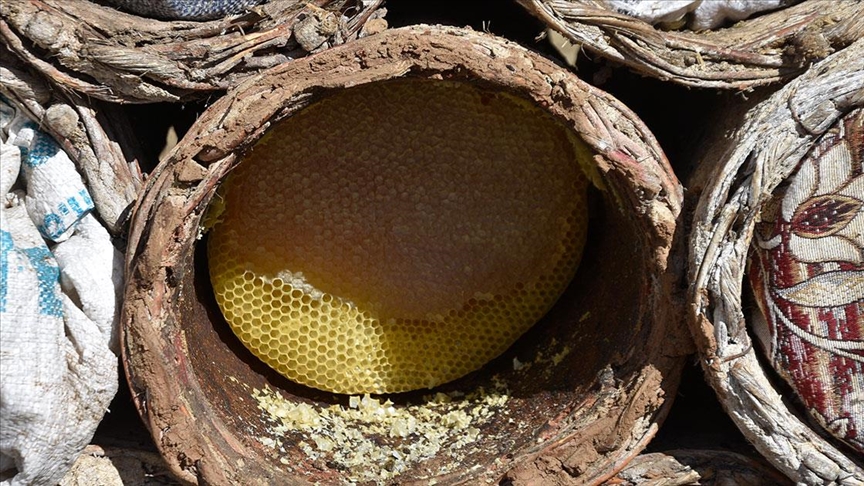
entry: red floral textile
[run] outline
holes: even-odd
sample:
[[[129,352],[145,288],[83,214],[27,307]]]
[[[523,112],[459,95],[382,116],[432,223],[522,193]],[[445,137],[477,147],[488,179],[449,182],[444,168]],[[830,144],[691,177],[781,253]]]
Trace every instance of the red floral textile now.
[[[864,454],[864,170],[864,110],[858,109],[847,115],[824,135],[788,180],[775,191],[773,199],[764,207],[753,240],[750,258],[749,277],[761,313],[752,316],[753,330],[778,374],[791,385],[811,416],[828,432]]]

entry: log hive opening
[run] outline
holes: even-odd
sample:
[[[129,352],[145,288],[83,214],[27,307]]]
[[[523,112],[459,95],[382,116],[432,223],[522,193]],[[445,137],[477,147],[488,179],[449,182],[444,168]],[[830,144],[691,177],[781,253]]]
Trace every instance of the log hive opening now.
[[[242,84],[209,107],[149,178],[130,230],[123,361],[139,409],[169,465],[184,479],[212,484],[476,482],[527,482],[551,455],[563,464],[561,482],[608,478],[650,440],[668,408],[688,345],[673,293],[676,267],[667,268],[682,192],[653,136],[623,104],[528,50],[487,34],[447,27],[419,26],[391,30],[273,68]]]
[[[499,355],[551,308],[576,271],[584,243],[587,223],[586,178],[576,157],[588,158],[587,149],[565,127],[535,106],[506,93],[450,81],[404,80],[365,85],[341,91],[304,109],[270,132],[222,185],[222,211],[209,239],[210,273],[217,301],[236,335],[257,356],[285,376],[304,385],[338,393],[391,393],[433,387],[460,377]]]

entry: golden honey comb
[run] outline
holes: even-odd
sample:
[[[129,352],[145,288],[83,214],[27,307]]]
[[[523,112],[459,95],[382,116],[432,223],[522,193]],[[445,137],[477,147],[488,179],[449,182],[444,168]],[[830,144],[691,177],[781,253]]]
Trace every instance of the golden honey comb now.
[[[338,393],[392,393],[431,387],[462,377],[499,355],[548,311],[574,276],[584,245],[587,223],[586,198],[587,181],[579,160],[590,156],[580,141],[548,114],[524,99],[461,82],[408,79],[363,85],[340,91],[314,103],[269,131],[220,187],[219,216],[209,235],[208,252],[211,279],[218,304],[234,333],[259,358],[291,380],[307,386]]]

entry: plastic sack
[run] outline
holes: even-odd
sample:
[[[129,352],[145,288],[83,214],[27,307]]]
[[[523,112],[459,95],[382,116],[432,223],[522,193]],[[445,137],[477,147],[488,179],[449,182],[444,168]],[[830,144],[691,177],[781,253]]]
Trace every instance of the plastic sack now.
[[[69,157],[50,138],[0,100],[0,172],[2,195],[0,207],[0,485],[57,484],[90,440],[118,388],[116,345],[117,289],[122,282],[122,256],[112,245],[109,234],[92,213],[92,201]]]

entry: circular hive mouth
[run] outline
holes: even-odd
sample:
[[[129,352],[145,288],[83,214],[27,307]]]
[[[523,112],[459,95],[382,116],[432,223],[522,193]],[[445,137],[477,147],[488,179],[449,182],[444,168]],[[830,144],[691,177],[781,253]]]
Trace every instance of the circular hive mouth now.
[[[666,411],[665,396],[674,390],[682,362],[673,289],[675,278],[666,266],[682,192],[649,131],[622,104],[515,44],[468,30],[422,26],[389,31],[274,68],[212,104],[152,175],[136,210],[129,240],[124,362],[137,405],[169,464],[184,478],[215,484],[259,483],[492,482],[507,476],[516,484],[543,455],[555,455],[569,473],[588,481],[606,477],[647,443]],[[381,344],[380,349],[425,365],[476,324],[487,339],[464,339],[487,354],[429,380],[427,372],[380,373],[381,389],[374,378],[358,389],[347,365],[316,355],[298,370],[319,366],[327,383],[285,378],[252,353],[264,335],[279,343],[281,330],[265,329],[251,302],[238,304],[260,334],[231,332],[227,289],[298,300],[297,323],[321,319],[321,306],[349,302],[332,313],[323,350],[350,351],[336,328],[355,308],[378,312],[378,322],[413,323]],[[309,217],[309,228],[270,223]],[[410,347],[427,341],[430,332],[438,333],[438,348]],[[473,320],[488,301],[500,313]],[[274,363],[300,346],[274,352]],[[347,329],[378,324],[356,320]],[[313,130],[315,117],[328,122]],[[365,392],[394,392],[373,398]],[[384,221],[401,216],[405,224]]]
[[[587,225],[586,180],[577,157],[589,160],[587,148],[547,113],[517,97],[464,82],[407,79],[353,87],[325,97],[273,128],[221,185],[217,220],[209,235],[209,266],[216,299],[233,331],[251,352],[285,376],[303,385],[338,393],[393,393],[433,387],[466,375],[500,354],[550,309],[577,270]]]

